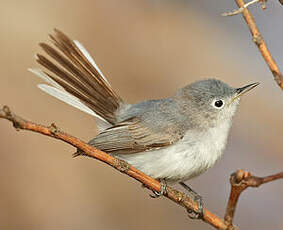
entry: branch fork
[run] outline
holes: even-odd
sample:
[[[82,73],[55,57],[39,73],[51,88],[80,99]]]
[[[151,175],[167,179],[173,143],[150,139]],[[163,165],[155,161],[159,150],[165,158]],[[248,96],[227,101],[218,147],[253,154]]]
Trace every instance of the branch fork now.
[[[223,16],[232,16],[240,14],[245,10],[243,9],[247,9],[250,6],[255,4],[258,3],[261,5],[262,10],[265,10],[267,8],[266,5],[267,0],[253,0],[251,1],[247,3],[246,3],[237,9],[227,12],[220,14]]]
[[[253,176],[250,172],[242,170],[237,170],[237,171],[232,174],[231,174],[230,178],[231,190],[229,200],[227,206],[225,215],[224,219],[226,224],[228,225],[228,229],[230,230],[234,229],[233,225],[232,224],[238,201],[239,197],[240,197],[241,193],[249,187],[258,187],[263,184],[269,182],[279,179],[283,179],[283,172],[269,176],[265,177],[261,177]]]

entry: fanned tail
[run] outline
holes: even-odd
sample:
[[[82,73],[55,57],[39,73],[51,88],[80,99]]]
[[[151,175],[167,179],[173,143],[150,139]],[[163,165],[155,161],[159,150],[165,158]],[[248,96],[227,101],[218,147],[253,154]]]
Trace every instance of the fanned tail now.
[[[50,36],[52,42],[55,47],[52,46],[45,43],[39,43],[43,50],[54,60],[52,61],[41,54],[37,54],[37,62],[46,68],[51,73],[35,69],[28,69],[32,72],[50,84],[48,85],[40,84],[39,88],[51,95],[75,107],[100,119],[99,125],[105,127],[115,124],[116,120],[115,113],[123,103],[122,99],[117,95],[94,61],[84,47],[77,41],[73,41],[60,31],[55,28],[55,34]]]

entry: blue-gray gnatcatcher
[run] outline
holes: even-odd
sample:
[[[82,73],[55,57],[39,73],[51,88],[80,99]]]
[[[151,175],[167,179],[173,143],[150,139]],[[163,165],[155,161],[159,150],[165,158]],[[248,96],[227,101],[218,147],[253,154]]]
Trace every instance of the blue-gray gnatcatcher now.
[[[242,95],[258,85],[258,83],[250,84],[241,88],[233,88],[216,79],[209,79],[196,82],[179,89],[174,96],[162,99],[145,101],[135,104],[127,104],[117,95],[84,47],[76,40],[71,40],[60,31],[55,30],[55,34],[50,36],[51,40],[56,48],[44,43],[40,44],[44,51],[58,63],[56,64],[42,55],[37,55],[37,61],[50,72],[46,72],[38,69],[29,69],[50,84],[40,84],[38,87],[47,93],[95,117],[100,133],[89,142],[93,146],[126,161],[138,169],[152,177],[170,183],[178,182],[185,187],[184,181],[199,175],[215,164],[222,154],[227,138],[233,116]]]

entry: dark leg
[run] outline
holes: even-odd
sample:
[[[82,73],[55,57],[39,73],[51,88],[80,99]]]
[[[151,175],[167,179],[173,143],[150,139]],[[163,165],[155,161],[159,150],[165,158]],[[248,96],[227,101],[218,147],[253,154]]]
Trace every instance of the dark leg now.
[[[204,214],[203,207],[203,201],[201,196],[193,190],[186,184],[183,182],[178,183],[187,191],[189,196],[195,201],[198,203],[199,210],[196,212],[192,210],[187,210],[188,213],[190,218],[195,219],[200,219],[202,218]]]
[[[161,190],[160,192],[152,191],[154,193],[149,195],[151,196],[149,197],[154,198],[158,198],[163,195],[167,193],[167,184],[165,180],[166,179],[161,179],[160,182],[161,186]]]

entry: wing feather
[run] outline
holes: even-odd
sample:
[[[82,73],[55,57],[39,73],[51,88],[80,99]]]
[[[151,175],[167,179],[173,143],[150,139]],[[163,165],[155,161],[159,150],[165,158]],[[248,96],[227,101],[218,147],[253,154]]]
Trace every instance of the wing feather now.
[[[146,151],[157,149],[171,145],[181,139],[182,139],[183,135],[182,133],[178,133],[177,128],[172,128],[172,126],[165,127],[157,132],[151,129],[147,124],[143,122],[138,118],[133,118],[126,121],[121,122],[114,126],[105,130],[88,143],[92,145],[101,150],[109,153],[120,154],[129,154]]]

